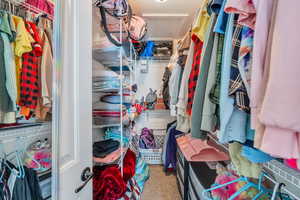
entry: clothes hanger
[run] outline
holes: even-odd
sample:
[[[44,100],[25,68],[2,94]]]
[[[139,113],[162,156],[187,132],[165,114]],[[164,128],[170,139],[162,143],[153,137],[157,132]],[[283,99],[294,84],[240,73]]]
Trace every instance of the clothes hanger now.
[[[228,200],[233,200],[237,197],[242,193],[246,191],[251,188],[254,188],[258,190],[259,192],[253,199],[253,200],[257,200],[261,195],[269,195],[269,193],[270,191],[264,188],[262,184],[263,179],[265,175],[266,174],[262,173],[259,178],[259,180],[258,184],[256,184],[250,181],[249,180],[247,177],[241,177],[235,180],[228,182],[224,184],[218,185],[211,188],[207,189],[202,192],[202,195],[205,199],[210,200],[212,199],[209,197],[208,197],[207,193],[212,191],[218,189],[225,187],[234,183],[241,182],[239,181],[246,182],[246,185],[245,185],[232,195]]]
[[[2,153],[3,154],[1,160],[1,165],[2,169],[4,167],[16,175],[17,178],[21,178],[23,177],[23,173],[21,172],[23,172],[19,164],[20,162],[15,153],[17,152],[15,151],[8,154],[5,154],[3,146],[3,144],[0,144]],[[9,156],[14,156],[16,157],[12,157],[16,159],[16,162],[18,166],[12,166],[12,164],[11,163],[7,163],[9,162],[8,159]],[[3,171],[3,174],[1,176],[1,180],[2,180],[4,173]]]

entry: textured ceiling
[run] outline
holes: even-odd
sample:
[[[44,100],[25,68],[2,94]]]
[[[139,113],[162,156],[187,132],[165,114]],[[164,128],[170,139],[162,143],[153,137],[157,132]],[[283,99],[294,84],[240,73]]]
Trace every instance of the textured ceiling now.
[[[182,37],[190,27],[196,13],[201,4],[201,0],[169,0],[165,3],[159,3],[154,0],[129,0],[133,8],[135,14],[139,15],[144,17],[148,24],[148,38],[174,39],[178,39]]]

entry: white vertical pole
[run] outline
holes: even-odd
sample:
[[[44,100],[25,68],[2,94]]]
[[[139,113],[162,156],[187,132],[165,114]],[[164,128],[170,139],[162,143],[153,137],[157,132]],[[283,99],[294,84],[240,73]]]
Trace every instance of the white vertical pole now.
[[[119,51],[120,55],[120,126],[121,142],[120,140],[121,146],[121,174],[123,177],[123,156],[122,158],[123,150],[123,57],[122,46],[121,46]],[[122,44],[123,36],[123,27],[122,18],[120,18],[120,40]]]

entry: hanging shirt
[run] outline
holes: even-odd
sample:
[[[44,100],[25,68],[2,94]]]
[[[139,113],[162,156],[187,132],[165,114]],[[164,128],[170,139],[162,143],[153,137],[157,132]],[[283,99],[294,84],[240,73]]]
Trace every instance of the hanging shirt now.
[[[235,27],[232,42],[233,49],[231,65],[230,72],[229,97],[230,95],[234,100],[234,106],[238,109],[242,111],[244,111],[248,113],[250,112],[250,103],[246,88],[242,79],[239,69],[238,64],[240,48],[241,43],[242,33],[243,26],[236,24]]]
[[[222,34],[225,34],[227,23],[228,18],[228,14],[224,11],[225,5],[227,1],[228,0],[223,0],[221,8],[218,16],[217,19],[214,29],[214,32]]]
[[[17,90],[16,85],[16,79],[15,62],[14,64],[12,49],[11,42],[13,42],[15,38],[14,37],[14,33],[12,32],[9,20],[9,15],[6,13],[4,13],[2,19],[1,26],[0,24],[1,36],[2,37],[4,44],[4,57],[6,76],[6,87],[12,103],[13,109],[13,111],[16,111]]]
[[[193,102],[198,78],[200,69],[201,54],[202,54],[203,43],[200,39],[195,37],[193,42],[195,43],[194,49],[193,62],[191,72],[189,76],[188,85],[188,95],[187,110],[187,114],[190,115],[191,115]]]
[[[22,57],[23,59],[23,63],[21,75],[20,92],[20,103],[19,101],[20,106],[23,106],[31,109],[35,109],[37,104],[39,92],[38,81],[38,66],[39,58],[42,54],[42,48],[40,44],[41,41],[39,37],[38,32],[36,25],[30,22],[26,22],[26,28],[30,34],[34,37],[35,41],[32,46],[33,46],[33,50],[32,51],[28,53],[24,53]]]
[[[16,39],[14,45],[15,62],[16,68],[17,91],[17,102],[19,102],[20,94],[20,77],[22,69],[22,56],[24,53],[31,52],[32,50],[32,48],[31,43],[35,41],[34,40],[31,35],[27,32],[25,25],[25,24],[22,18],[17,16],[12,16],[14,26],[16,27]]]
[[[0,15],[0,33],[1,31],[0,38],[0,111],[3,112],[9,112],[14,111],[14,107],[13,102],[9,94],[7,86],[7,83],[10,83],[9,78],[8,76],[7,78],[7,73],[10,69],[6,70],[8,66],[6,62],[7,62],[9,58],[7,56],[8,51],[4,50],[10,47],[9,41],[7,45],[7,42],[8,38],[7,33],[11,33],[8,20],[7,13],[1,10]]]
[[[192,113],[191,122],[191,133],[193,137],[204,139],[206,138],[206,131],[212,130],[211,129],[212,123],[208,122],[204,125],[202,122],[203,118],[211,118],[211,115],[206,113],[205,116],[202,114],[204,107],[204,102],[206,90],[207,83],[211,60],[212,53],[214,46],[216,47],[215,42],[214,44],[215,37],[215,33],[214,35],[212,26],[213,27],[215,23],[216,18],[216,14],[214,13],[210,19],[208,30],[206,33],[204,46],[203,51],[202,59],[200,67],[201,69],[201,73],[200,73],[196,83],[195,94],[193,101]],[[214,110],[213,113],[214,115]],[[201,127],[203,126],[204,128]]]
[[[271,43],[272,30],[270,29],[272,20],[274,22],[277,0],[266,0],[264,1],[254,1],[257,14],[256,17],[257,17],[254,35],[253,54],[253,61],[251,73],[251,83],[250,88],[251,92],[250,95],[251,117],[251,127],[260,131],[256,131],[254,145],[256,148],[260,148],[262,141],[264,130],[263,125],[259,122],[258,116],[260,112],[266,89],[269,76],[269,61],[266,59],[270,53]]]
[[[246,134],[247,114],[244,112],[239,110],[234,107],[234,99],[228,96],[229,85],[230,79],[230,71],[232,51],[233,50],[232,43],[234,24],[238,24],[236,23],[237,17],[234,21],[234,15],[230,14],[228,19],[228,23],[225,36],[222,67],[221,76],[220,104],[220,131],[218,136],[221,143],[227,143],[233,141],[237,141],[242,143],[246,141]]]
[[[188,99],[188,89],[189,75],[191,71],[193,61],[194,49],[195,43],[191,42],[190,46],[186,63],[184,69],[180,86],[177,107],[177,125],[176,129],[181,131],[184,132],[188,132],[190,128],[190,121],[186,111],[187,107]]]
[[[200,11],[195,23],[194,24],[192,30],[192,37],[196,36],[199,40],[203,42],[205,38],[205,36],[209,22],[210,16],[207,11],[207,7],[209,2],[209,0],[204,0],[201,6]]]
[[[225,7],[225,11],[229,13],[234,13],[239,14],[238,23],[239,24],[243,26],[246,26],[254,30],[256,18],[256,11],[252,0],[228,0],[226,5]]]
[[[39,92],[40,90],[39,99],[35,112],[36,116],[38,119],[45,120],[47,116],[47,113],[49,113],[51,109],[52,103],[52,80],[53,62],[53,58],[50,40],[48,39],[48,35],[46,30],[42,31],[42,42],[43,54],[41,58],[40,66],[39,81]]]

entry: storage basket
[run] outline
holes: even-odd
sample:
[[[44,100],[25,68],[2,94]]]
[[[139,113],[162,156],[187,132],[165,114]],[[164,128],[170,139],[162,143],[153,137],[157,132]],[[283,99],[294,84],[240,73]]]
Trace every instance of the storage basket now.
[[[139,148],[139,143],[140,135],[135,135],[133,138],[132,145],[134,145],[133,149],[134,148],[137,149],[139,153],[139,155],[146,163],[156,165],[162,164],[162,149],[163,147],[166,134],[166,130],[164,129],[154,129],[153,132],[155,140],[156,146],[158,148],[154,149],[145,149]]]

